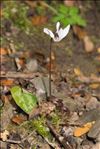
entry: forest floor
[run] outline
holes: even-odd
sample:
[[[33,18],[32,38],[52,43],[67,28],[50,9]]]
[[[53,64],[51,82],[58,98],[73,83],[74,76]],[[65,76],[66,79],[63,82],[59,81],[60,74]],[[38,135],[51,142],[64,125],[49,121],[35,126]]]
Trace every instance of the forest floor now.
[[[50,40],[48,36],[43,33],[43,28],[46,27],[54,29],[56,23],[51,23],[48,18],[53,16],[48,11],[46,15],[41,17],[34,12],[32,12],[33,6],[36,7],[38,2],[33,2],[29,3],[30,1],[21,2],[19,1],[15,3],[13,7],[17,5],[23,8],[27,6],[31,8],[28,14],[32,21],[32,26],[28,26],[30,30],[28,32],[24,25],[24,29],[17,26],[12,23],[14,19],[17,20],[17,17],[13,18],[10,14],[11,20],[4,18],[3,9],[5,9],[9,13],[10,5],[7,5],[7,1],[1,2],[1,11],[0,18],[2,15],[1,28],[1,46],[0,50],[1,64],[1,93],[2,95],[0,100],[1,126],[1,135],[0,137],[1,149],[50,149],[100,149],[100,30],[100,24],[99,15],[100,11],[99,7],[100,3],[96,4],[93,0],[86,3],[82,1],[78,5],[87,23],[86,27],[82,28],[76,25],[72,25],[67,37],[60,42],[52,44],[52,74],[51,79],[52,91],[52,95],[49,99],[49,80],[48,76],[49,68],[49,54]],[[28,109],[29,104],[23,101],[20,104],[20,97],[28,101],[31,97],[35,99],[34,97],[37,97],[38,103],[32,110]],[[31,32],[30,27],[34,27]],[[24,103],[26,107],[22,108]]]

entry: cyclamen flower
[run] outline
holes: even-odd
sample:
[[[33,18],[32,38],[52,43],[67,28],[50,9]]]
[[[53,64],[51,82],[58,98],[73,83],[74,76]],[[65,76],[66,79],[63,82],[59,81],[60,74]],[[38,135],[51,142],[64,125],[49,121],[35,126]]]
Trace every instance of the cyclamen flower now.
[[[60,41],[64,38],[65,38],[69,31],[70,27],[70,25],[69,25],[63,29],[61,28],[60,27],[60,22],[57,22],[56,27],[56,32],[54,33],[50,30],[48,28],[44,28],[43,32],[44,30],[44,34],[45,33],[49,35],[55,42],[59,42]]]

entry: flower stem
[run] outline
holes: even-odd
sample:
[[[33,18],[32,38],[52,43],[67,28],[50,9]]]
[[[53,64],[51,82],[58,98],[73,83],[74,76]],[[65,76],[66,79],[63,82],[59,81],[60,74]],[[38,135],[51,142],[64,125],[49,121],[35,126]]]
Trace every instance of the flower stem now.
[[[52,38],[50,39],[50,43],[49,56],[50,61],[49,74],[49,97],[51,97],[51,70],[52,58]]]

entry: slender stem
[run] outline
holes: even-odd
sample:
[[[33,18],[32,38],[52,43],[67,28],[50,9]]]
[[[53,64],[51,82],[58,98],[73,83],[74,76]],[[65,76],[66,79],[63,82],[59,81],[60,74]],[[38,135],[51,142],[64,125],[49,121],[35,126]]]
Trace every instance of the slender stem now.
[[[51,37],[50,44],[49,57],[50,61],[49,74],[49,97],[51,97],[51,70],[52,58],[52,39]]]

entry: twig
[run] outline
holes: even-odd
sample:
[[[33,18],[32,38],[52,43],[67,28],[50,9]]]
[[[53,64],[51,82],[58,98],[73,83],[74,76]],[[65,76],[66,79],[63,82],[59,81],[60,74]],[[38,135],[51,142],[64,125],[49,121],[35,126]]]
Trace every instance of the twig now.
[[[22,139],[22,143],[23,142],[27,139],[28,141],[28,138],[32,136],[34,133],[34,131],[31,132],[31,133]]]
[[[14,140],[8,139],[4,141],[2,140],[0,141],[13,144],[17,144],[23,149],[24,149],[24,148],[21,141]]]
[[[47,2],[41,1],[39,2],[44,6],[48,8],[53,12],[56,14],[58,14],[57,10],[56,10],[51,6],[46,3]]]
[[[35,73],[30,73],[16,72],[7,72],[6,74],[2,72],[1,73],[0,78],[16,78],[14,79],[19,78],[27,79],[25,78],[30,79],[32,79],[37,76],[41,76],[41,74],[39,72]]]
[[[57,140],[61,145],[62,147],[63,145],[64,149],[72,149],[72,148],[68,141],[65,141],[64,138],[59,135],[55,130],[52,125],[48,122],[47,121],[47,126],[48,126],[50,130]]]
[[[58,14],[58,13],[53,7],[49,5],[45,2],[40,0],[40,1],[37,2],[41,3],[39,4],[50,9],[54,14]],[[25,2],[30,6],[34,8],[36,5],[37,4],[31,1],[26,0]]]
[[[93,76],[89,77],[84,76],[80,76],[79,78],[78,76],[78,80],[82,82],[83,83],[91,84],[92,83],[100,83],[100,77]]]
[[[56,143],[52,143],[46,138],[44,138],[45,140],[49,145],[50,146],[55,149],[61,149]]]

